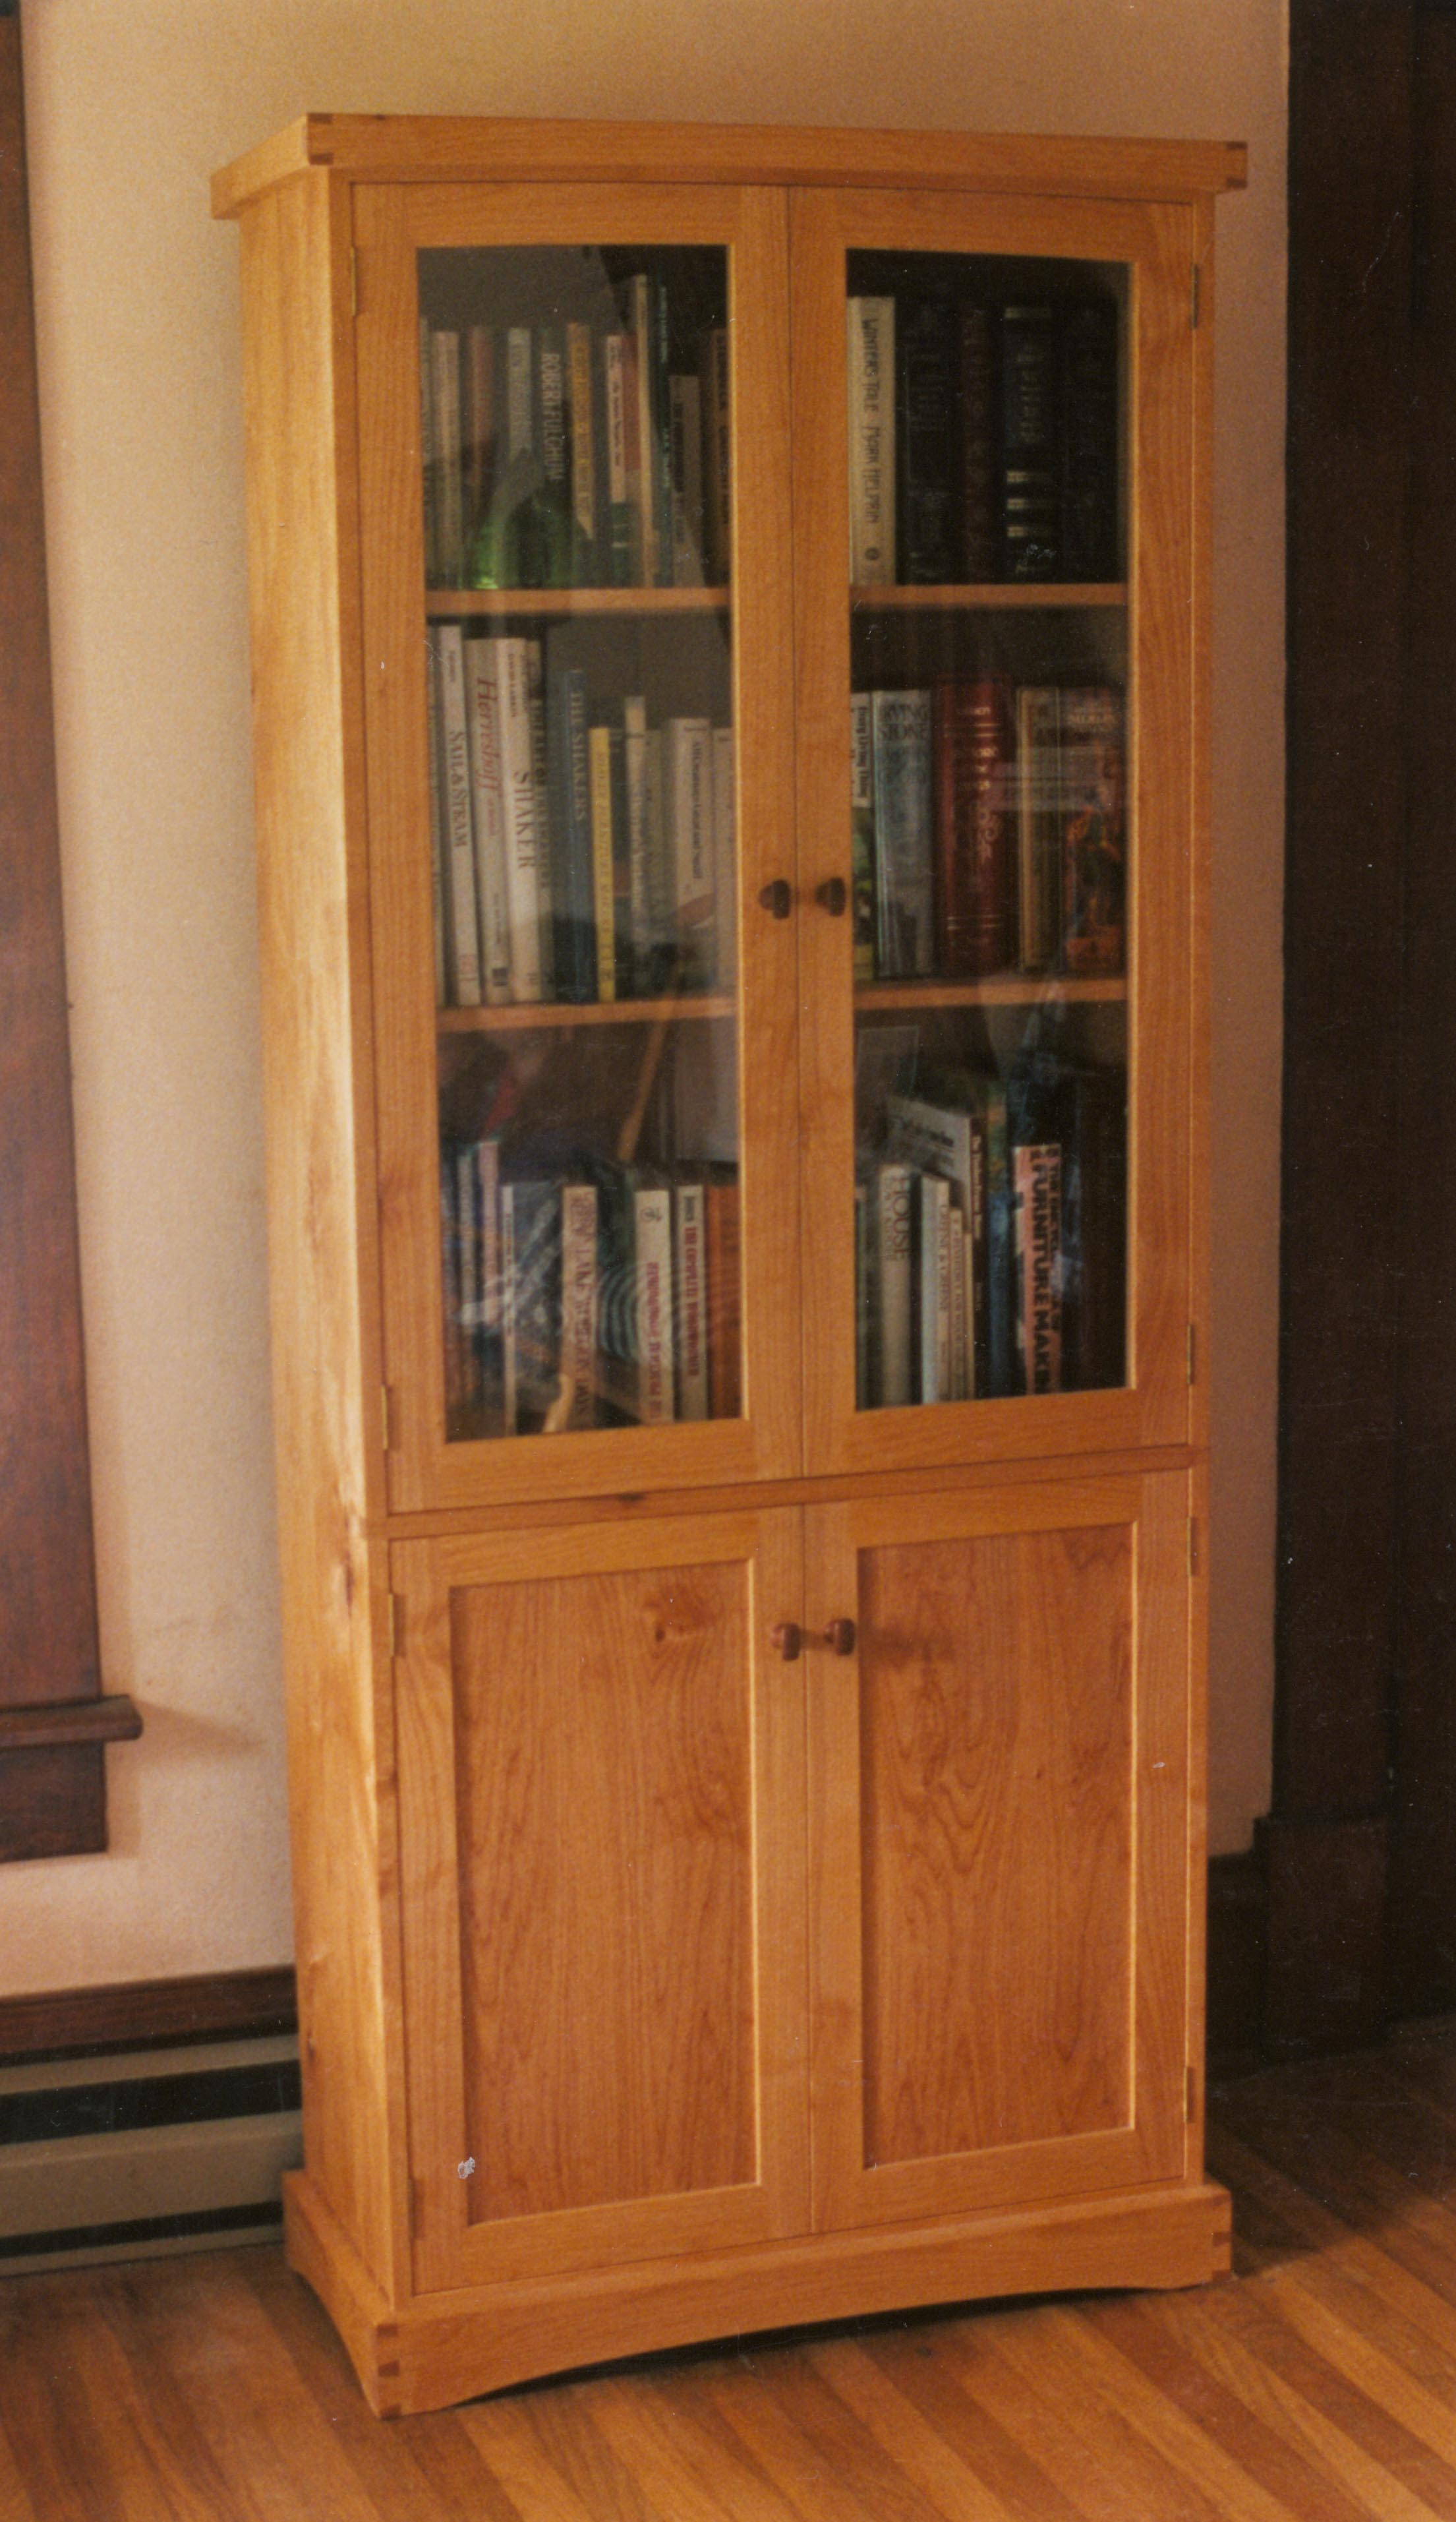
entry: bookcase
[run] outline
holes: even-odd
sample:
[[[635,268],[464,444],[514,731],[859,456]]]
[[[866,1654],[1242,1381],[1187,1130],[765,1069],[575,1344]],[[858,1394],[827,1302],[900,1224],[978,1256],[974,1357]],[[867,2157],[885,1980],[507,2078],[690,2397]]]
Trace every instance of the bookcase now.
[[[1212,210],[1244,152],[1203,144],[311,116],[215,178],[214,210],[241,223],[275,1378],[306,2165],[286,2197],[290,2257],[328,2306],[375,2407],[413,2411],[599,2359],[758,2327],[1029,2289],[1196,2283],[1228,2263],[1227,2200],[1202,2173],[1207,566]]]

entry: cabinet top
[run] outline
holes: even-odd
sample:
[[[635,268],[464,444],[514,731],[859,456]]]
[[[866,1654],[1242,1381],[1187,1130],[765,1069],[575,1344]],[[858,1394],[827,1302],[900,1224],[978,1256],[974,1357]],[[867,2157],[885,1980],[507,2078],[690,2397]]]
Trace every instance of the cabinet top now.
[[[262,192],[312,167],[374,181],[573,181],[885,186],[1130,200],[1185,201],[1244,186],[1248,176],[1244,143],[830,128],[310,114],[221,170],[211,180],[212,214],[231,217]]]

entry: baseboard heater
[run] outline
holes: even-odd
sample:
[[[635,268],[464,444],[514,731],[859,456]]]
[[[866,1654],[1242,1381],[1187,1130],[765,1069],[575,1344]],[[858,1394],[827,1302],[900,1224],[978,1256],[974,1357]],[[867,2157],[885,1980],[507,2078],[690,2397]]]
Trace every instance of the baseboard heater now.
[[[12,2274],[52,2266],[270,2239],[281,2229],[281,2175],[302,2159],[296,2037],[276,2035],[0,2067],[0,2272]]]

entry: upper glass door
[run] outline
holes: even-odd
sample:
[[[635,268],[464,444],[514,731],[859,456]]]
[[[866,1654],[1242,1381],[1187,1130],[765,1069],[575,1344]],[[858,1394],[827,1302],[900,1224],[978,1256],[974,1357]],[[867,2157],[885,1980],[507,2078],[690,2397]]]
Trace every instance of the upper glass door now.
[[[409,1193],[386,1208],[384,1263],[396,1505],[761,1476],[797,1468],[794,1204],[782,1195],[792,1152],[793,976],[772,843],[793,828],[787,696],[786,258],[782,196],[474,187],[366,193],[362,204],[360,334],[366,652],[387,662],[368,699],[372,796],[390,795],[387,819],[374,823],[377,1000],[385,1028],[384,1173]]]
[[[1170,239],[1136,209],[800,194],[794,209],[801,841],[805,854],[805,1258],[826,1305],[806,1353],[813,1470],[1176,1440],[1186,1432],[1189,846],[1190,577],[1191,384],[1186,285],[1174,303]]]

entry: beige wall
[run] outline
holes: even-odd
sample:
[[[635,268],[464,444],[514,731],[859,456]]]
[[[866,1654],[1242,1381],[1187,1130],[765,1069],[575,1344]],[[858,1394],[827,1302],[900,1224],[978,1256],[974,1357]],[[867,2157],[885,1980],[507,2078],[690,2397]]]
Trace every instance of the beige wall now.
[[[28,110],[90,1407],[105,1675],[146,1713],[144,1740],[110,1754],[114,1845],[108,1856],[0,1872],[0,1992],[270,1964],[290,1954],[261,1220],[255,955],[242,518],[237,238],[206,218],[206,177],[213,168],[306,108],[916,124],[1248,138],[1253,180],[1221,209],[1216,831],[1216,1402],[1221,1518],[1215,1579],[1214,1812],[1217,1845],[1241,1845],[1267,1793],[1280,908],[1283,0],[24,0]]]

